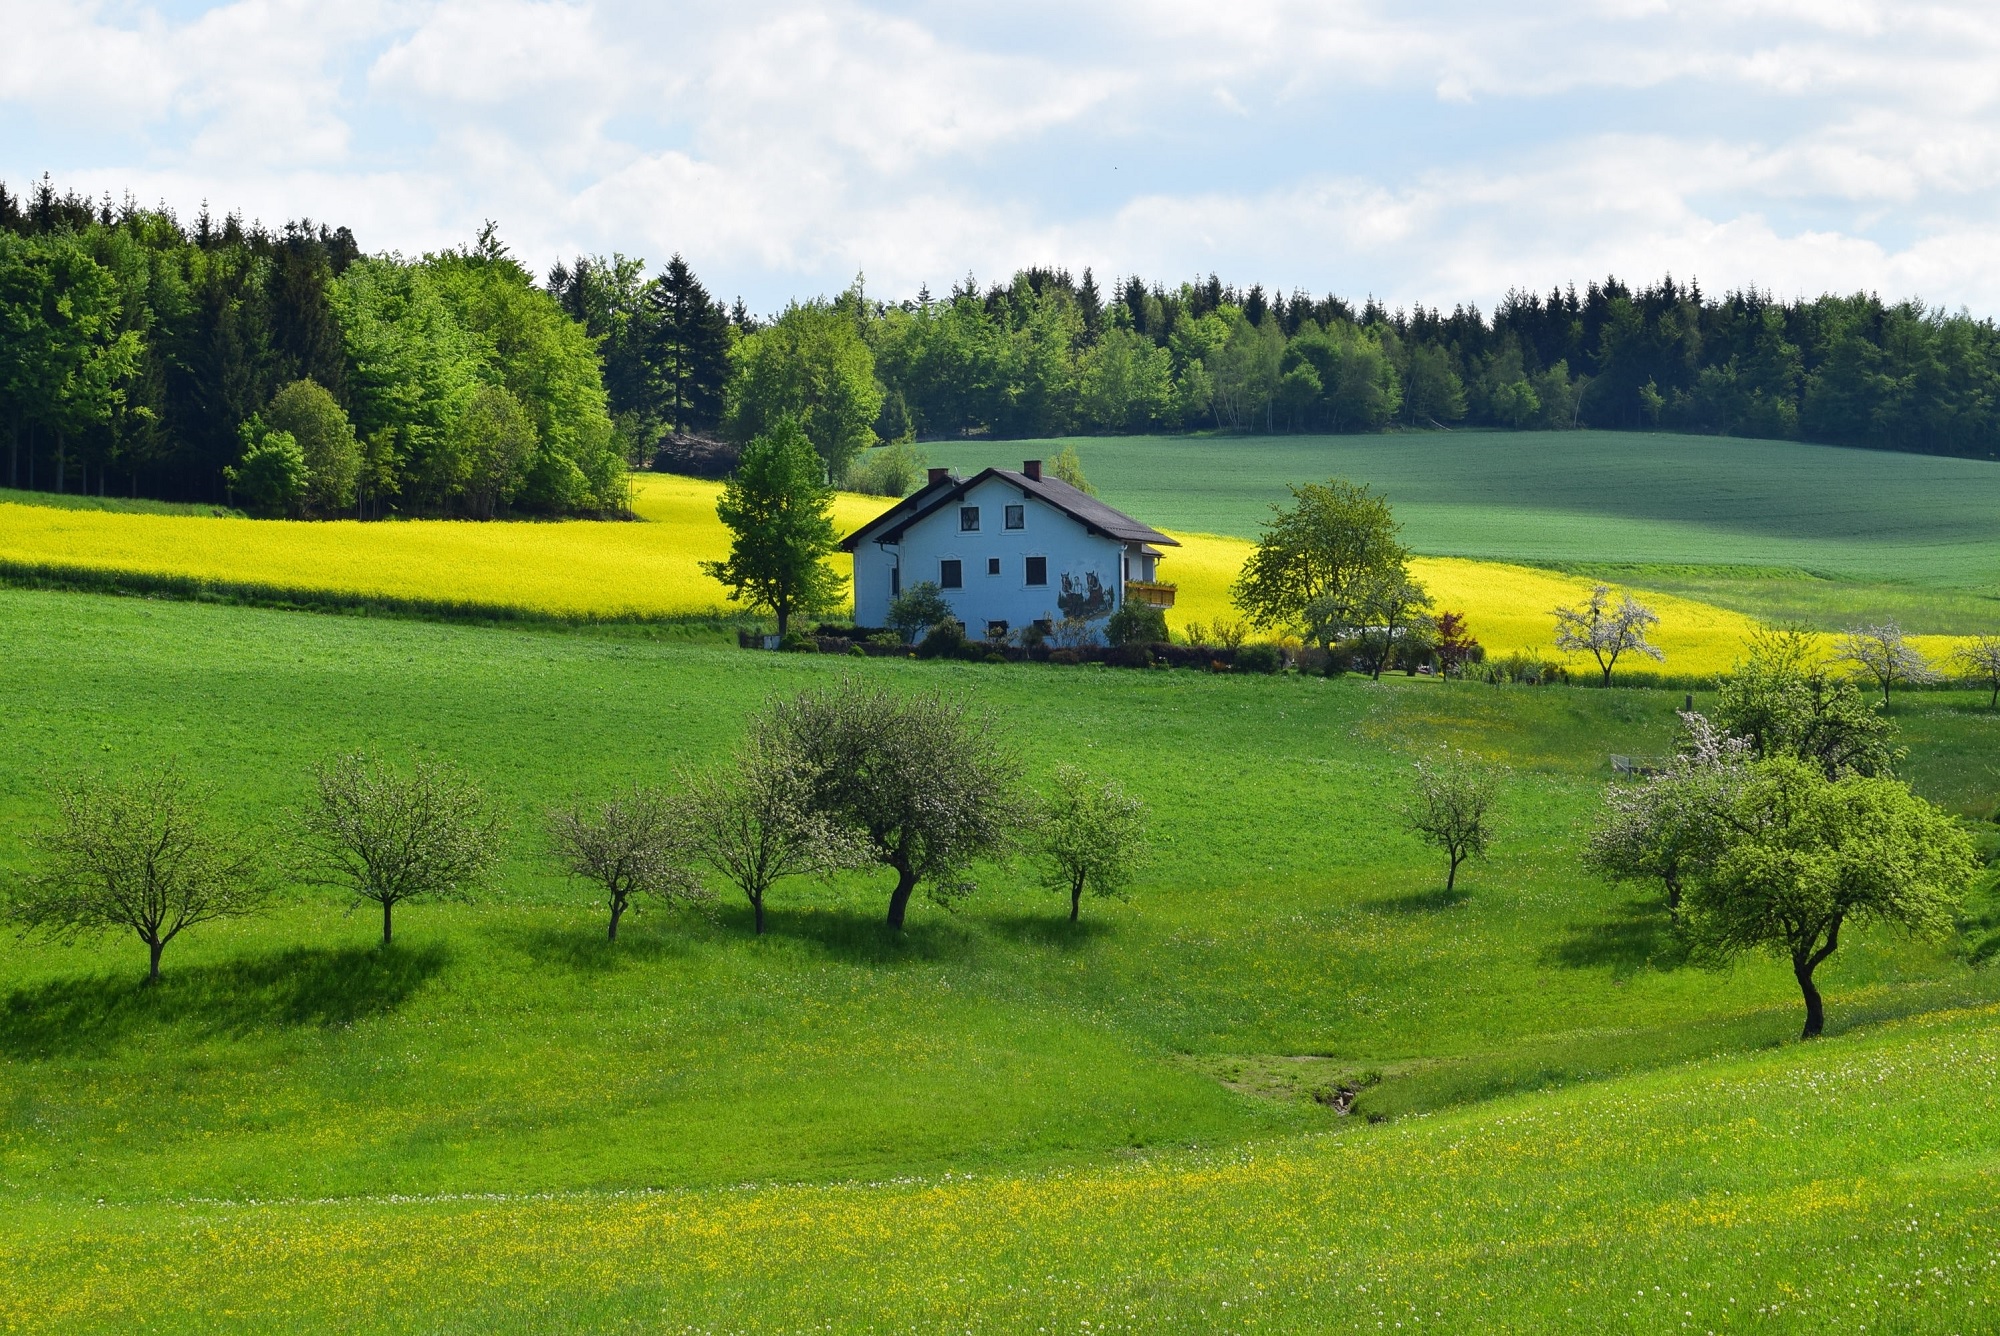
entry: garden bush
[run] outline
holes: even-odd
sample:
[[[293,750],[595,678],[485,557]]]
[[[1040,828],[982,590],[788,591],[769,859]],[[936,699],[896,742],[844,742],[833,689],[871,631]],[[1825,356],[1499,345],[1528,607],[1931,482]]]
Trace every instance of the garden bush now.
[[[1149,604],[1128,601],[1108,618],[1106,637],[1112,646],[1142,645],[1167,641],[1169,637],[1165,616],[1162,610]]]
[[[1238,671],[1269,674],[1278,672],[1285,662],[1283,655],[1277,646],[1268,644],[1245,645],[1236,651],[1234,657],[1234,666]]]
[[[971,647],[962,628],[955,620],[945,619],[934,624],[924,636],[917,648],[918,657],[927,659],[960,657]]]

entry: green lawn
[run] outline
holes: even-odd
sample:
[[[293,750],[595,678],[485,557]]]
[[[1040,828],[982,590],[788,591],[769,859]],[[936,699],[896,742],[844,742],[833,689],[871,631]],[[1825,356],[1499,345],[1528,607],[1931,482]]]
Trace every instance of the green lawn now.
[[[1662,567],[1703,567],[1685,592],[1760,615],[1798,616],[1833,626],[1885,611],[1926,632],[1990,631],[2000,624],[2000,463],[1769,441],[1662,434],[1459,431],[1357,436],[1079,438],[1068,442],[937,442],[923,447],[936,461],[962,470],[1052,454],[1064,443],[1075,444],[1089,476],[1110,501],[1159,526],[1252,537],[1287,484],[1339,476],[1372,484],[1390,498],[1418,552],[1594,568],[1661,587]]]
[[[268,918],[200,930],[169,949],[163,986],[145,990],[137,943],[0,945],[0,1277],[0,1326],[125,1326],[154,1296],[177,1327],[228,1311],[257,1325],[472,1326],[587,1323],[789,1329],[877,1314],[882,1326],[1233,1323],[1216,1304],[1271,1297],[1239,1325],[1356,1324],[1353,1287],[1395,1272],[1435,1311],[1525,1324],[1567,1290],[1612,1321],[1609,1282],[1755,1281],[1824,1267],[1822,1214],[1782,1238],[1783,1266],[1710,1258],[1822,1171],[1703,1127],[1740,1125],[1730,1082],[1770,1091],[1774,1119],[1836,1142],[1824,1172],[1874,1212],[1863,1239],[1889,1229],[1912,1164],[1978,1144],[1995,1114],[1984,1083],[1924,1094],[1958,1122],[1936,1142],[1880,1131],[1929,1116],[1906,1083],[1812,1074],[1901,1052],[1894,1018],[2000,1000],[2000,978],[1967,963],[2000,917],[1983,895],[1966,939],[1939,949],[1861,934],[1825,968],[1834,1041],[1801,1051],[1789,972],[1761,961],[1718,975],[1684,965],[1651,893],[1582,878],[1573,853],[1607,775],[1605,754],[1664,751],[1678,694],[784,657],[573,632],[456,626],[1,589],[0,863],[17,867],[48,769],[174,754],[220,783],[235,819],[282,832],[313,761],[349,747],[452,756],[492,789],[513,827],[492,902],[405,910],[392,951],[332,893],[293,888]],[[609,948],[589,897],[548,870],[535,831],[541,807],[722,756],[762,700],[846,674],[967,693],[1000,722],[1036,783],[1067,759],[1120,778],[1154,805],[1158,854],[1129,904],[1090,904],[1078,929],[1020,867],[991,867],[959,913],[921,906],[901,939],[882,932],[883,877],[784,888],[762,942],[734,903],[704,917],[648,911]],[[1441,864],[1397,830],[1391,809],[1411,752],[1442,738],[1509,764],[1502,840],[1446,899]],[[1972,695],[1930,692],[1898,705],[1919,789],[1973,818],[1993,813],[1995,720]],[[1528,1127],[1618,1130],[1563,1164],[1507,1161]],[[1984,1023],[1943,1026],[1920,1062],[1988,1071]],[[1725,1230],[1678,1206],[1689,1180],[1765,1203]],[[1978,1159],[1907,1195],[1964,1207],[1988,1170]],[[1328,1083],[1361,1087],[1356,1116],[1341,1118],[1308,1096]],[[1509,1253],[1510,1208],[1533,1215],[1541,1242]],[[1923,1240],[1900,1234],[1881,1256],[1901,1267]],[[1479,1258],[1513,1257],[1522,1269],[1484,1280]]]

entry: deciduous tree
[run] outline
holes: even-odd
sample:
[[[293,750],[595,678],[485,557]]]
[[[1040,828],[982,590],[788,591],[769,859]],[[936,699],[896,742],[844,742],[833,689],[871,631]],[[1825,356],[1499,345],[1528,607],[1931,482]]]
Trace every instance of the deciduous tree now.
[[[1462,674],[1466,663],[1473,661],[1481,650],[1480,643],[1471,635],[1465,615],[1451,610],[1438,613],[1435,621],[1436,631],[1435,648],[1442,673],[1447,677]]]
[[[733,535],[727,560],[702,563],[704,571],[730,588],[732,600],[774,613],[781,636],[787,633],[793,614],[810,614],[837,606],[846,582],[824,562],[839,546],[832,516],[833,489],[827,484],[824,467],[796,420],[784,416],[746,448],[717,505],[717,514]]]
[[[1597,584],[1584,604],[1555,609],[1555,648],[1566,653],[1589,652],[1600,667],[1603,685],[1608,686],[1617,660],[1627,652],[1642,654],[1658,662],[1665,659],[1664,651],[1647,640],[1649,629],[1659,623],[1658,615],[1635,599],[1629,591],[1623,592],[1615,605],[1611,602],[1613,591],[1608,585]]]
[[[1378,681],[1400,639],[1415,629],[1427,628],[1432,600],[1426,588],[1400,566],[1373,572],[1360,582],[1354,596],[1354,615],[1358,628],[1367,639],[1374,642],[1372,677]]]
[[[1406,827],[1424,843],[1444,851],[1448,858],[1447,894],[1455,889],[1455,874],[1464,860],[1485,854],[1492,836],[1496,783],[1494,770],[1454,747],[1442,746],[1432,755],[1414,761],[1415,777],[1402,813]]]
[[[737,887],[752,907],[755,934],[764,934],[767,893],[779,881],[796,876],[816,876],[871,863],[874,851],[863,834],[816,807],[813,774],[766,719],[763,725],[754,729],[731,764],[685,781],[680,820],[693,854]]]
[[[773,703],[757,727],[762,736],[798,760],[810,780],[813,810],[864,834],[873,860],[897,873],[887,915],[888,927],[901,930],[912,893],[921,885],[933,900],[946,905],[973,888],[967,871],[974,860],[1007,849],[1022,821],[1015,761],[1001,746],[990,725],[961,702],[936,694],[906,696],[848,681]]]
[[[882,407],[882,390],[875,377],[874,358],[851,313],[832,303],[816,302],[791,306],[775,322],[739,340],[732,354],[724,427],[735,440],[747,442],[772,432],[782,418],[793,419],[819,454],[824,476],[837,479],[857,452],[876,442],[873,427]]]
[[[1726,813],[1748,776],[1752,747],[1749,740],[1728,736],[1698,713],[1683,714],[1691,744],[1669,760],[1663,771],[1633,784],[1615,784],[1606,792],[1604,813],[1590,836],[1583,858],[1586,867],[1611,881],[1658,879],[1664,887],[1669,914],[1678,919],[1685,885],[1720,854],[1727,831]]]
[[[1758,757],[1793,756],[1810,762],[1831,780],[1849,774],[1888,776],[1903,754],[1894,744],[1894,727],[1851,681],[1831,679],[1815,661],[1814,636],[1800,627],[1779,626],[1760,629],[1750,640],[1748,654],[1719,685],[1714,713],[1716,724],[1730,734],[1748,739]]]
[[[1115,780],[1100,780],[1072,765],[1057,768],[1053,791],[1042,799],[1034,836],[1035,853],[1043,885],[1069,895],[1071,923],[1078,920],[1085,891],[1101,896],[1122,897],[1146,853],[1146,805]]]
[[[1834,781],[1798,758],[1782,757],[1760,762],[1725,811],[1724,847],[1688,888],[1682,923],[1699,954],[1717,963],[1749,951],[1770,951],[1789,959],[1806,1007],[1802,1038],[1814,1038],[1824,1030],[1824,1003],[1814,980],[1816,968],[1837,950],[1844,927],[1874,921],[1898,928],[1915,937],[1934,940],[1948,934],[1979,865],[1970,839],[1951,817],[1917,797],[1900,781],[1851,775]]]
[[[346,413],[331,393],[311,379],[301,379],[282,387],[262,416],[272,431],[289,433],[298,445],[308,470],[307,501],[315,512],[323,516],[345,512],[354,505],[361,462],[360,447]]]
[[[357,752],[316,768],[314,793],[302,816],[309,876],[351,890],[357,900],[380,904],[384,946],[392,940],[392,913],[396,904],[417,898],[469,901],[497,855],[498,821],[478,788],[446,763],[419,761],[405,774]]]
[[[261,908],[269,889],[250,848],[211,816],[214,793],[170,764],[123,782],[84,776],[54,785],[55,818],[30,837],[30,846],[40,855],[41,867],[18,882],[6,903],[7,914],[24,929],[64,940],[106,931],[129,930],[149,947],[149,982],[158,982],[163,949],[182,932],[200,923],[250,914]]]
[[[953,612],[936,581],[919,581],[906,589],[891,602],[887,615],[887,626],[908,642],[913,642],[924,633],[943,622],[953,619]]]
[[[1848,629],[1840,641],[1833,661],[1852,665],[1860,674],[1873,679],[1881,688],[1884,706],[1889,705],[1891,688],[1895,683],[1922,684],[1938,681],[1938,674],[1926,656],[1909,642],[1896,621],[1890,620],[1880,624],[1863,625]]]
[[[1964,643],[1954,652],[1953,659],[1970,679],[1989,688],[1989,708],[2000,708],[2000,635],[1981,634]]]
[[[1306,628],[1310,620],[1316,638],[1326,644],[1353,622],[1352,612],[1363,584],[1373,576],[1402,569],[1408,556],[1386,500],[1365,487],[1334,479],[1322,484],[1289,487],[1294,503],[1288,508],[1276,507],[1230,594],[1233,600],[1257,626]]]
[[[627,794],[591,807],[578,802],[552,810],[547,817],[547,832],[552,854],[569,874],[593,882],[604,891],[609,914],[607,940],[615,942],[621,921],[633,897],[644,894],[683,904],[702,903],[710,898],[689,865],[694,847],[693,835],[673,799],[658,790],[636,786]]]

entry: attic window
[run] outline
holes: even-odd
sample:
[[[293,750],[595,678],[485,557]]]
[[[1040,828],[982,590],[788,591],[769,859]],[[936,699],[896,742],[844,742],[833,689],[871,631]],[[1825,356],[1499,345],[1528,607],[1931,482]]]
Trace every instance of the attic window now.
[[[1024,530],[1024,518],[1025,510],[1024,505],[1009,505],[1004,508],[1004,527],[1008,530]]]
[[[961,532],[977,532],[980,528],[980,509],[975,506],[960,507],[959,514]]]

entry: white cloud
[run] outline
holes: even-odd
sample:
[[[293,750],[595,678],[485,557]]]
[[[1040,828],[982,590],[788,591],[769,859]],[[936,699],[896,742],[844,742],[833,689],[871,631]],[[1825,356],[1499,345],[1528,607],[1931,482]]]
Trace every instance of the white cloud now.
[[[17,183],[45,166],[81,187],[238,205],[270,220],[303,213],[351,223],[367,245],[416,250],[465,239],[488,216],[536,267],[577,249],[688,255],[715,287],[768,307],[867,271],[878,293],[1043,262],[1173,279],[1212,269],[1234,279],[1444,303],[1605,273],[1699,275],[1711,286],[1756,282],[1784,291],[1877,287],[2000,312],[1995,203],[2000,203],[2000,9],[1943,0],[1553,0],[1528,12],[1467,0],[1416,7],[1379,0],[1027,0],[998,13],[939,3],[781,0],[730,8],[620,0],[233,0],[191,18],[90,0],[0,0],[0,114],[17,127],[0,146],[0,176]]]

